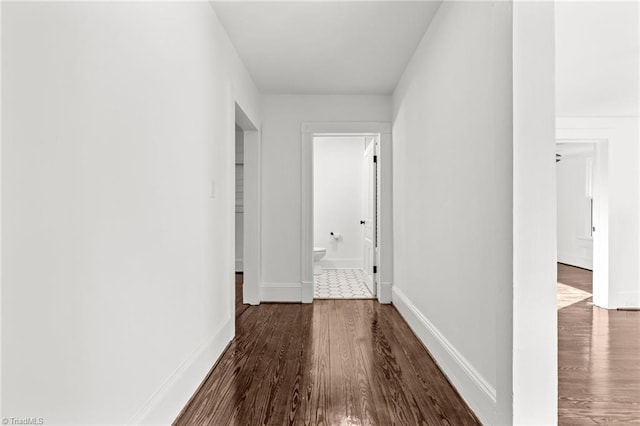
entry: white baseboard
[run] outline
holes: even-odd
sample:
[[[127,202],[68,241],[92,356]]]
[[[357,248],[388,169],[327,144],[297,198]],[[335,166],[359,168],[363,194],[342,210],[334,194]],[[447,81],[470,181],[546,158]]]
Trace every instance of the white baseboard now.
[[[132,425],[167,425],[173,422],[206,377],[211,368],[222,354],[228,343],[232,340],[234,333],[234,320],[230,319],[215,333],[212,338],[206,340],[202,345],[180,364],[175,371],[146,402],[126,424]]]
[[[324,258],[319,261],[319,263],[323,268],[328,269],[363,269],[363,258]]]
[[[244,271],[243,266],[243,260],[241,259],[236,259],[235,262],[235,272],[242,272]]]
[[[378,299],[379,303],[384,304],[388,304],[392,303],[392,284],[389,282],[382,282],[378,284]]]
[[[301,286],[301,302],[304,303],[312,303],[314,298],[314,282],[312,281],[302,281]]]
[[[592,270],[593,268],[593,260],[589,258],[574,255],[566,253],[561,253],[559,252],[557,256],[557,261],[561,263],[578,267],[585,269]]]
[[[615,309],[620,308],[640,308],[640,292],[636,291],[625,291],[623,292],[614,292],[610,297],[611,308]]]
[[[431,353],[438,365],[483,424],[493,424],[496,408],[496,390],[487,381],[425,316],[418,310],[401,290],[395,285],[392,290],[393,304],[410,326],[414,332]]]
[[[260,300],[263,302],[301,302],[301,287],[300,283],[262,283],[260,287]]]

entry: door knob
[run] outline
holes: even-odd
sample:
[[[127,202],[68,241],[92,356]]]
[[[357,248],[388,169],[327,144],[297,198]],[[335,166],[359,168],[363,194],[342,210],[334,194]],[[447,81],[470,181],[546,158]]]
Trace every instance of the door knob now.
[[[360,224],[362,225],[365,224],[365,220],[360,220]]]

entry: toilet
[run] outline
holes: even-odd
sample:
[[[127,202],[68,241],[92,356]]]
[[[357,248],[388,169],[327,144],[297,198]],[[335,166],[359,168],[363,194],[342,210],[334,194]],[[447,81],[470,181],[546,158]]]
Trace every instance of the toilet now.
[[[326,253],[326,248],[314,247],[313,257],[314,267],[314,275],[318,275],[322,274],[323,270],[323,269],[320,265],[319,261],[324,257]]]

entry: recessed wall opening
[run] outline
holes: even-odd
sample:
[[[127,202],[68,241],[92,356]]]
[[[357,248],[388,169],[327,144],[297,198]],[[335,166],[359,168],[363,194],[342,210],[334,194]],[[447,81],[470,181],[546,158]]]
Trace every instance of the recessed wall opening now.
[[[243,156],[244,152],[244,131],[236,123],[235,128],[235,159],[234,163],[235,181],[235,201],[234,205],[235,241],[234,261],[235,281],[235,302],[236,316],[247,307],[242,302],[243,296],[244,274],[243,275],[244,267],[243,263],[244,255],[244,160]]]
[[[561,269],[565,266],[575,267],[592,272],[592,285],[572,285],[558,281],[558,310],[593,296],[594,305],[606,306],[608,259],[608,194],[607,141],[562,140],[557,142],[556,147],[557,220],[557,260]]]
[[[314,299],[363,299],[374,298],[376,294],[375,260],[377,248],[377,213],[377,196],[376,149],[379,139],[378,135],[313,136],[313,143],[313,252],[314,262],[313,267]]]
[[[300,241],[301,259],[301,301],[306,304],[314,301],[314,247],[328,249],[323,253],[326,257],[315,256],[320,263],[324,258],[324,265],[345,266],[351,265],[362,268],[362,279],[369,284],[368,288],[372,296],[382,303],[390,303],[393,272],[393,257],[392,168],[391,124],[386,122],[319,122],[302,124],[301,146],[302,182],[301,237]],[[359,216],[355,216],[355,238],[348,237],[356,254],[341,261],[333,257],[346,243],[343,229],[333,228],[338,224],[322,225],[322,219],[317,223],[318,227],[325,226],[322,230],[314,231],[314,197],[315,179],[321,185],[329,181],[320,181],[329,173],[336,174],[336,168],[332,166],[337,160],[328,153],[329,158],[324,165],[314,165],[314,140],[327,137],[334,138],[340,137],[359,138],[358,142],[354,142],[354,158],[357,149],[358,167],[352,165],[353,187],[363,186],[367,175],[367,188],[358,202],[352,202],[352,211],[357,212],[360,205]],[[362,262],[358,261],[360,255],[356,238],[360,238],[362,232]],[[332,206],[339,205],[329,200],[326,204],[325,210],[332,210]],[[314,168],[326,171],[318,173],[318,177],[314,179]],[[354,222],[352,216],[349,226]],[[319,234],[316,241],[315,233]]]
[[[242,304],[260,304],[259,289],[261,258],[260,245],[261,224],[260,217],[261,213],[260,202],[260,139],[258,130],[239,105],[235,103],[234,137],[235,142],[233,159],[234,187],[234,248],[231,252],[234,257],[232,269],[235,273],[234,288],[234,306],[242,306]]]
[[[244,132],[236,123],[235,130],[235,218],[235,272],[240,275],[243,271],[244,245],[243,246],[244,226],[244,163],[243,155],[244,151]]]

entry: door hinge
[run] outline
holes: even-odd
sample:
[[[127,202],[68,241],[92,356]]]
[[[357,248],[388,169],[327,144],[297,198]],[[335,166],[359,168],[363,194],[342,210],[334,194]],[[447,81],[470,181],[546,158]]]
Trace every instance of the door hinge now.
[[[376,274],[377,272],[377,266],[373,266],[373,273]]]
[[[377,155],[374,155],[373,158],[373,162],[376,163],[377,163]]]

